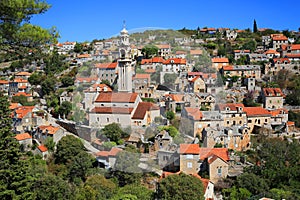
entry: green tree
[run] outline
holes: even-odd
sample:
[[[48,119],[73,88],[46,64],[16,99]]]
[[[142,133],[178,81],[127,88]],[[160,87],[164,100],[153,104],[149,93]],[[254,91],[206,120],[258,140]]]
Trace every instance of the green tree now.
[[[58,142],[56,150],[54,154],[55,162],[55,163],[62,164],[66,164],[71,161],[73,157],[80,153],[80,152],[85,151],[85,148],[81,140],[71,135],[66,135],[68,136],[65,136]]]
[[[65,87],[71,86],[74,85],[74,79],[72,77],[68,76],[63,76],[61,79],[62,86]]]
[[[105,135],[106,137],[110,139],[110,141],[116,142],[117,144],[119,143],[121,138],[122,138],[123,135],[124,137],[124,132],[121,127],[120,124],[114,123],[110,124],[109,124],[104,127],[101,131],[101,133]]]
[[[260,194],[264,192],[269,190],[269,187],[265,180],[256,175],[252,173],[243,173],[243,174],[237,177],[237,184],[239,188],[245,188],[253,194],[255,195]]]
[[[170,121],[174,119],[175,117],[175,113],[172,111],[167,111],[166,114],[166,118]]]
[[[157,46],[153,45],[146,45],[142,48],[142,52],[143,54],[146,58],[150,58],[158,54],[158,50],[159,50]]]
[[[43,176],[34,183],[34,189],[33,189],[36,199],[44,200],[55,199],[59,200],[68,199],[72,199],[73,196],[71,186],[68,182],[64,181],[61,177],[53,175],[48,173],[49,174],[47,174]]]
[[[253,33],[257,33],[258,30],[256,20],[254,18],[253,29]]]
[[[9,56],[13,59],[22,59],[23,57],[28,55],[29,50],[36,52],[40,51],[42,46],[46,44],[55,43],[58,35],[54,27],[48,30],[41,28],[41,27],[29,24],[29,22],[32,16],[46,12],[51,6],[44,1],[36,0],[29,0],[25,1],[17,0],[13,0],[9,1],[1,1],[0,4],[1,9],[0,14],[0,50],[5,53],[4,56]]]
[[[31,85],[40,85],[43,81],[45,78],[41,72],[36,72],[32,73],[30,77],[29,76],[28,80]]]
[[[44,143],[47,148],[49,152],[54,152],[55,144],[55,143],[52,137],[47,137]]]
[[[153,195],[154,195],[153,191],[152,191],[145,187],[141,185],[135,184],[131,185],[125,185],[125,186],[120,188],[117,193],[114,197],[113,199],[123,199],[121,198],[125,195],[132,195],[136,197],[138,199],[150,200],[153,199]]]
[[[77,53],[82,53],[83,51],[83,47],[82,43],[76,42],[75,46],[74,47],[74,52]]]
[[[49,95],[50,93],[55,91],[55,89],[56,81],[54,77],[47,77],[41,84],[42,91],[43,95]]]
[[[225,197],[225,199],[234,200],[246,200],[251,196],[251,192],[250,192],[245,188],[238,188],[235,186],[231,187],[233,188],[223,189],[222,191]]]
[[[68,116],[68,115],[72,109],[72,103],[68,102],[69,101],[64,101],[64,103],[63,101],[59,107],[58,112],[61,116]]]
[[[185,173],[181,173],[178,175],[170,175],[159,182],[158,192],[158,198],[161,199],[179,200],[200,199],[204,199],[203,186],[201,180],[193,176],[184,174]]]

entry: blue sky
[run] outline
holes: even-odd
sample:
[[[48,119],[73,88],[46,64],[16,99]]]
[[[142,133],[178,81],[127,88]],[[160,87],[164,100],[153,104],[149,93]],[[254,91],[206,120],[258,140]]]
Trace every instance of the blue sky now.
[[[35,16],[31,19],[31,23],[47,28],[56,26],[61,36],[59,42],[70,41],[76,41],[81,42],[96,39],[108,38],[119,33],[123,25],[123,20],[126,20],[126,26],[128,30],[132,29],[150,27],[166,28],[177,30],[185,27],[191,29],[195,29],[198,27],[223,27],[244,29],[247,28],[252,28],[254,18],[257,22],[258,28],[271,28],[279,30],[289,29],[290,30],[298,30],[300,23],[299,0],[288,0],[284,1],[280,0],[226,0],[148,0],[124,0],[122,1],[116,0],[46,0],[52,6],[45,14]]]

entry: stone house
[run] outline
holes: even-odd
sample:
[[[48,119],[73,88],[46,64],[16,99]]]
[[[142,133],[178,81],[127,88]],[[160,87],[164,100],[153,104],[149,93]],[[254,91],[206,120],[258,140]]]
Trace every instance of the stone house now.
[[[112,92],[112,89],[110,87],[105,84],[93,84],[92,86],[85,90],[84,91],[84,98],[83,100],[84,104],[84,108],[87,112],[88,111],[93,107],[93,103],[96,99],[99,94],[99,93],[104,92]]]
[[[264,108],[269,109],[279,109],[283,107],[284,99],[285,95],[283,93],[280,88],[262,88],[261,95],[262,100]]]
[[[171,51],[171,46],[168,44],[163,44],[159,45],[155,45],[158,47],[158,55],[162,57],[168,57],[170,55]]]
[[[271,116],[270,112],[264,108],[260,107],[244,107],[244,111],[246,112],[247,118],[247,125],[249,128],[250,133],[252,133],[255,127],[256,128],[264,127],[270,124]]]
[[[154,122],[155,117],[161,116],[160,115],[160,110],[158,106],[150,102],[140,102],[137,107],[131,119],[132,119],[132,125],[139,126],[148,126],[153,122]]]
[[[224,57],[216,57],[211,59],[212,63],[212,68],[217,69],[215,70],[220,70],[223,66],[227,66],[229,65],[229,61],[228,58]]]
[[[167,59],[163,64],[162,67],[162,71],[165,72],[169,72],[178,73],[182,71],[185,71],[186,70],[187,62],[186,64],[186,59],[180,58],[171,58]]]
[[[109,81],[111,85],[116,82],[118,69],[118,63],[116,62],[112,63],[99,63],[95,64],[96,72],[97,73],[100,80],[107,80]]]
[[[21,146],[22,150],[27,151],[29,151],[31,149],[32,143],[32,136],[28,133],[19,133],[21,134],[17,134],[15,137],[16,141],[17,140]]]
[[[47,147],[43,145],[39,145],[36,149],[34,153],[40,155],[41,155],[42,159],[45,160],[46,160],[49,154]]]
[[[221,72],[223,76],[227,76],[231,77],[236,76],[250,78],[261,79],[261,69],[259,65],[236,65],[234,66],[223,66],[223,69],[222,67]]]
[[[206,92],[206,86],[204,81],[200,76],[196,76],[196,77],[189,81],[189,85],[187,87],[188,92],[197,93],[202,93]]]
[[[21,133],[25,131],[30,131],[33,123],[32,124],[33,116],[33,112],[34,106],[20,106],[16,108],[15,108],[12,114],[13,124],[14,130]]]
[[[150,74],[135,74],[135,76],[133,78],[133,91],[137,93],[139,93],[142,98],[151,98],[153,97],[154,89],[154,85],[151,85],[151,79]]]
[[[49,137],[53,138],[53,142],[54,142],[57,144],[61,139],[61,138],[65,136],[66,134],[63,129],[59,126],[47,125],[42,125],[38,127],[37,128],[33,133],[33,137],[39,141],[39,142],[44,143],[47,138],[48,137]]]
[[[196,174],[200,171],[200,167],[201,163],[200,162],[200,149],[199,144],[180,144],[179,152],[180,156],[180,171],[187,174]]]
[[[271,34],[271,40],[272,48],[275,50],[282,47],[280,46],[282,45],[287,45],[288,43],[288,39],[285,35],[281,34]]]
[[[245,124],[247,124],[247,119],[246,112],[242,109],[244,109],[244,105],[242,104],[236,103],[238,104],[232,103],[229,103],[225,104],[217,104],[216,109],[217,110],[219,110],[223,117],[225,127],[230,127],[235,125],[239,125],[241,126]]]
[[[250,50],[246,50],[242,49],[244,50],[234,50],[234,59],[237,60],[241,58],[243,56],[247,56],[247,58],[250,54],[251,53]]]
[[[115,147],[114,147],[109,151],[100,151],[95,154],[97,162],[98,162],[99,167],[107,169],[110,169],[114,167],[116,161],[116,157],[118,153],[122,151],[122,149]]]

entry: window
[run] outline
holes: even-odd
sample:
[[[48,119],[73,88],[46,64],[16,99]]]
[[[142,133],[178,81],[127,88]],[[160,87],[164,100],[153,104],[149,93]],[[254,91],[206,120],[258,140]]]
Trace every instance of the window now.
[[[219,176],[222,174],[222,167],[219,167],[218,170],[218,172],[217,172]]]
[[[227,124],[229,124],[229,121],[227,121]]]
[[[265,120],[266,124],[268,121],[266,118]]]
[[[191,154],[187,154],[186,157],[188,159],[193,159],[193,155]]]
[[[187,168],[192,168],[193,167],[191,162],[188,162],[187,164]]]
[[[98,116],[97,119],[98,123],[100,121]]]
[[[109,118],[107,118],[107,122],[109,122]]]
[[[117,120],[118,124],[120,121],[120,119],[118,117]]]

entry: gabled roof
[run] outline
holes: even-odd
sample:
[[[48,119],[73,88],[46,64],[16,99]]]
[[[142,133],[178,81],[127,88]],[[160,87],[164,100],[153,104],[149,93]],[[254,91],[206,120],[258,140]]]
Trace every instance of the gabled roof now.
[[[78,55],[77,58],[90,58],[92,56],[89,54],[80,54],[82,55]]]
[[[222,160],[227,161],[229,160],[228,151],[228,149],[226,148],[200,148],[200,159],[203,160],[210,157],[215,155],[216,156],[221,158]]]
[[[224,66],[222,67],[224,71],[230,71],[234,70],[234,67],[231,65],[227,66]]]
[[[161,44],[159,45],[155,45],[160,49],[169,49],[171,46],[168,44]]]
[[[165,95],[166,99],[167,97],[171,98],[172,101],[179,102],[183,102],[184,100],[184,95],[180,94],[167,94]]]
[[[212,58],[212,62],[215,63],[229,63],[229,62],[228,58],[224,57],[218,58],[217,56],[216,58]]]
[[[17,117],[19,119],[23,119],[21,118],[25,117],[30,111],[31,113],[34,108],[34,106],[20,106],[16,108],[15,111],[16,116],[13,117]],[[14,113],[12,114],[14,115]]]
[[[5,80],[0,80],[0,84],[9,84],[9,81]]]
[[[94,81],[97,81],[98,78],[96,77],[76,77],[75,83],[76,82],[80,82],[85,83],[83,82],[87,83],[90,83]]]
[[[274,63],[280,62],[279,63],[281,64],[285,62],[290,63],[290,62],[289,58],[275,58],[273,59]]]
[[[19,92],[13,95],[14,96],[21,96],[30,97],[33,95],[23,92]]]
[[[104,103],[114,103],[112,102],[119,103],[134,103],[136,100],[138,96],[138,93],[100,93],[95,101],[95,102],[99,103],[103,102]]]
[[[149,83],[150,81],[150,74],[142,74],[136,73],[138,74],[134,74],[136,75],[132,78],[135,79],[147,79]]]
[[[47,126],[48,125],[42,125],[38,127],[42,132],[44,132],[48,131],[48,134],[55,135],[53,134],[57,134],[56,133],[60,128],[61,127],[56,127],[51,125]]]
[[[44,152],[48,151],[47,147],[43,145],[39,145],[37,148],[42,152]]]
[[[22,134],[18,134],[14,137],[19,141],[26,140],[27,139],[31,139],[32,137],[30,134],[26,133],[20,133]]]
[[[263,92],[265,96],[269,97],[274,96],[272,97],[276,97],[280,96],[283,97],[285,96],[282,92],[280,88],[263,88]]]
[[[244,105],[240,103],[229,103],[225,104],[217,104],[217,108],[218,107],[220,111],[225,111],[227,107],[228,108],[229,108],[230,111],[237,111],[237,108],[241,107],[244,108]]]
[[[288,110],[284,108],[279,108],[281,109],[269,110],[268,110],[270,114],[274,117],[279,116],[277,115],[284,114],[282,113],[288,114]]]
[[[182,154],[198,154],[200,153],[200,149],[199,144],[180,144],[180,146],[179,153]]]
[[[249,117],[262,116],[271,116],[271,115],[268,110],[264,109],[266,108],[258,107],[244,107],[244,111],[245,111],[247,116]]]
[[[94,84],[93,86],[84,91],[87,92],[92,92],[96,91],[101,92],[112,92],[112,89],[108,86],[105,84]]]
[[[20,72],[14,75],[17,76],[30,76],[32,74],[28,72]]]
[[[131,113],[133,110],[133,108],[127,107],[96,107],[91,110],[91,113],[106,114],[131,114]]]
[[[190,54],[193,55],[202,55],[203,51],[200,49],[196,49],[194,50],[190,50]]]
[[[147,112],[148,111],[155,110],[159,110],[159,107],[154,104],[150,102],[140,102],[137,107],[133,116],[132,119],[144,119]]]
[[[291,46],[291,50],[300,50],[300,44],[292,44]]]
[[[117,62],[112,62],[114,63],[99,63],[95,64],[95,67],[101,69],[115,69],[117,66]]]
[[[200,108],[186,107],[184,108],[189,116],[193,117],[193,120],[197,120],[197,121],[202,119],[203,116],[201,111],[198,109]]]
[[[15,78],[13,82],[22,83],[27,83],[28,81],[24,79],[20,78],[16,78],[16,80]]]
[[[200,76],[196,76],[191,80],[189,81],[191,82],[195,82],[198,78],[199,80]]]
[[[275,50],[271,49],[268,50],[263,53],[266,54],[281,54]]]
[[[122,149],[115,147],[114,147],[109,151],[100,151],[95,154],[97,157],[101,157],[116,156],[121,150],[122,152]]]
[[[164,64],[184,64],[185,66],[186,62],[186,59],[180,58],[170,58],[163,63]]]
[[[182,54],[186,55],[188,53],[186,51],[178,50],[180,51],[176,51],[175,54],[177,55],[181,55]]]
[[[287,54],[285,55],[289,58],[300,58],[300,54]]]
[[[9,109],[13,110],[22,105],[18,103],[10,103]]]

